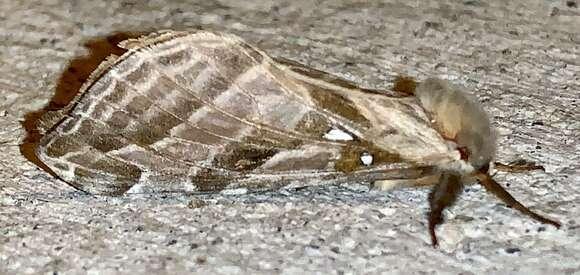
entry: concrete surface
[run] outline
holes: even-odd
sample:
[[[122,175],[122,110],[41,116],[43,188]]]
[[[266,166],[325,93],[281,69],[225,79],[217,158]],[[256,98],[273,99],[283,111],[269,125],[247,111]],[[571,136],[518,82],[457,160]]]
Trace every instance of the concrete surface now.
[[[579,90],[580,65],[580,4],[577,0],[481,1],[319,1],[134,1],[0,0],[0,274],[352,274],[442,274],[580,274],[580,193]],[[448,212],[448,222],[439,229],[441,249],[431,248],[425,222],[427,190],[403,190],[387,193],[368,192],[368,187],[356,184],[257,194],[210,194],[195,196],[171,194],[114,198],[82,195],[34,165],[29,145],[17,146],[24,141],[34,141],[35,133],[26,134],[38,112],[53,98],[49,108],[57,107],[74,93],[85,77],[111,49],[111,44],[131,33],[169,28],[177,29],[198,28],[235,33],[271,53],[309,64],[371,87],[389,88],[395,75],[406,74],[420,79],[437,74],[473,89],[493,117],[500,136],[498,159],[505,162],[521,158],[542,163],[547,170],[518,174],[498,173],[497,180],[525,204],[564,223],[562,230],[539,224],[504,206],[477,186],[469,187],[455,207]]]

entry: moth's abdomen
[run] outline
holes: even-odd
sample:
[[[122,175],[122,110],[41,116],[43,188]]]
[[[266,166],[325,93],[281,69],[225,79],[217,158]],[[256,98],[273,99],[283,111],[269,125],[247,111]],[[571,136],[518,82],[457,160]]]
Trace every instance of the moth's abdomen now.
[[[459,147],[467,150],[468,160],[471,165],[478,169],[487,165],[494,158],[496,143],[495,136],[488,116],[477,99],[453,85],[444,80],[432,78],[424,81],[418,86],[415,92],[416,96],[421,104],[430,115],[433,123],[437,129],[446,139],[455,141]]]

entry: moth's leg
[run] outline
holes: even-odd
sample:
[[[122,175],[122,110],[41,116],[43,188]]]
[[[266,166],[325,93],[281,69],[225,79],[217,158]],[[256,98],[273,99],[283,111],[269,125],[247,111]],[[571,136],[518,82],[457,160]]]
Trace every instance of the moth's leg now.
[[[487,174],[480,173],[477,176],[479,183],[484,186],[486,190],[493,194],[510,207],[516,209],[522,213],[540,222],[546,224],[550,224],[556,227],[556,228],[560,228],[561,224],[557,221],[546,218],[532,211],[519,202],[500,185]]]
[[[519,160],[514,162],[513,162],[506,164],[505,164],[498,162],[494,162],[494,166],[496,170],[504,172],[516,173],[520,172],[524,172],[534,170],[540,170],[545,171],[544,167],[540,165],[536,165],[535,163],[526,161],[524,160]]]
[[[407,188],[428,187],[433,186],[439,182],[440,173],[435,175],[431,175],[416,179],[402,179],[380,180],[376,181],[371,184],[371,189],[375,191],[389,191],[397,189]]]
[[[434,187],[429,195],[430,210],[429,217],[429,230],[433,247],[438,246],[438,241],[435,232],[436,226],[443,222],[443,210],[453,204],[463,189],[462,176],[452,172],[446,172],[441,175],[440,182],[436,185]]]

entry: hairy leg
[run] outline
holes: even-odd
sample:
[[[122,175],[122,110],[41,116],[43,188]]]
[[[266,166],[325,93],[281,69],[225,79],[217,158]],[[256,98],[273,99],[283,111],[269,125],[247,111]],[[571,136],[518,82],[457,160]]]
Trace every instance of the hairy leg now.
[[[433,246],[438,246],[438,241],[435,232],[436,226],[443,222],[443,210],[453,204],[463,189],[462,176],[452,172],[446,172],[441,175],[440,183],[436,184],[429,195],[430,208],[429,219],[429,229]]]
[[[487,191],[493,194],[509,206],[534,219],[542,223],[554,225],[556,228],[560,228],[561,224],[558,222],[544,217],[532,211],[519,202],[512,196],[500,185],[487,174],[479,173],[476,177],[481,185],[483,185]]]

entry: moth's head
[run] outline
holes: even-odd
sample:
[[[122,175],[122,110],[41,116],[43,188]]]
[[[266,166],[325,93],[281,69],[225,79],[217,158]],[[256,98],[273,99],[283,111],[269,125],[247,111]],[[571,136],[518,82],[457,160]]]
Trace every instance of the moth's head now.
[[[477,170],[486,170],[489,164],[493,159],[495,155],[496,145],[496,138],[487,114],[483,109],[481,105],[475,97],[466,92],[461,87],[453,85],[445,80],[433,78],[429,78],[418,85],[415,91],[415,95],[420,103],[429,115],[434,126],[445,139],[455,142],[459,150],[465,152],[466,161],[470,164]]]

